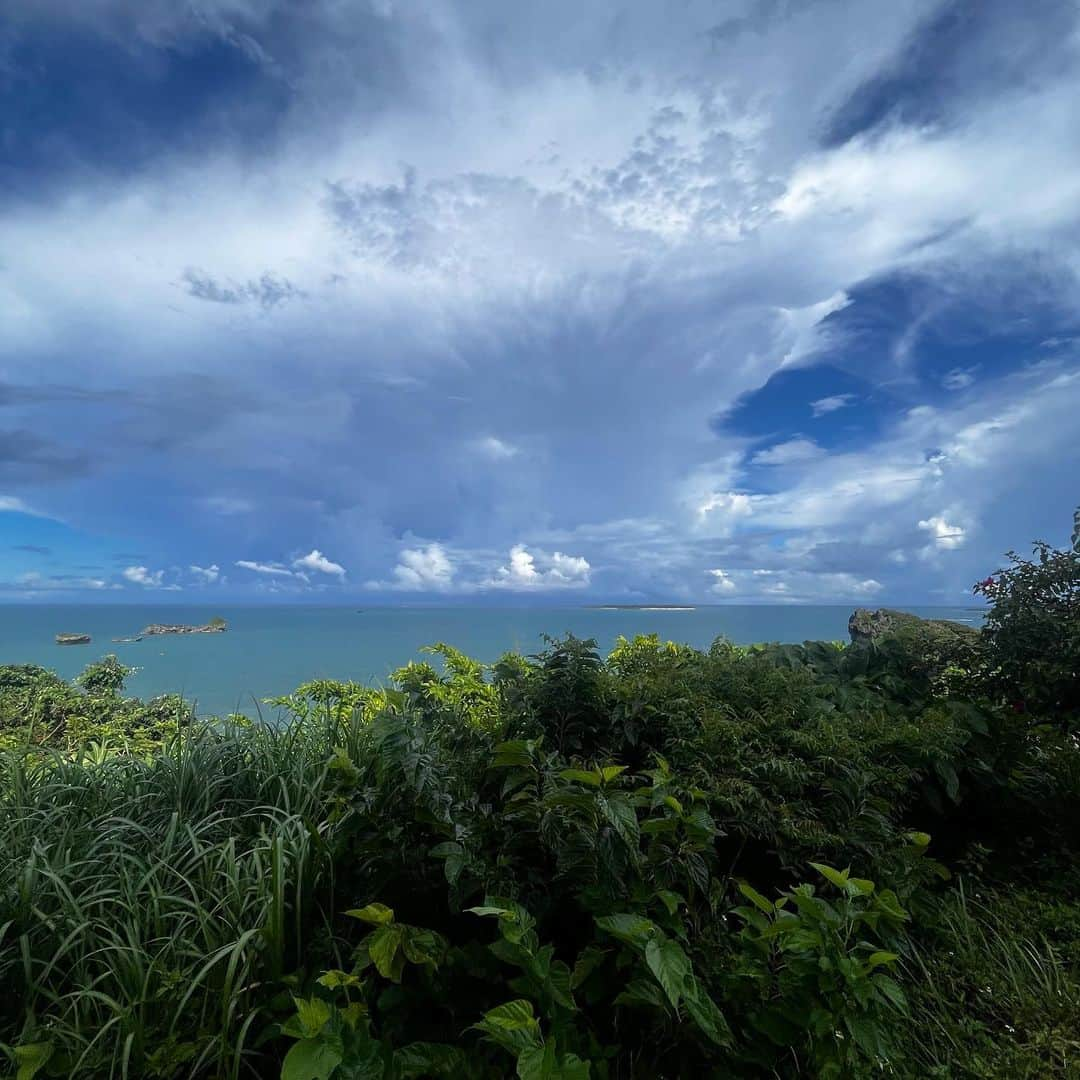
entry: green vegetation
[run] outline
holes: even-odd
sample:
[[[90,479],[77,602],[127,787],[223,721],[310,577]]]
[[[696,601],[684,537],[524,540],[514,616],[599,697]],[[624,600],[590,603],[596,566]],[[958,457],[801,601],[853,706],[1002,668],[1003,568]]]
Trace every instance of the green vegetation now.
[[[1042,547],[980,585],[993,607],[979,639],[913,626],[872,644],[736,647],[720,640],[705,652],[644,637],[621,641],[606,659],[590,640],[552,639],[537,657],[507,656],[488,668],[441,644],[437,664],[408,664],[384,690],[320,680],[278,701],[281,724],[199,723],[172,697],[145,704],[122,697],[125,668],[110,656],[70,685],[35,667],[0,667],[0,1046],[18,1077],[498,1078],[763,1077],[1064,1077],[1080,1075],[1080,873],[1076,865],[1080,796],[1075,690],[1080,659],[1080,554]]]

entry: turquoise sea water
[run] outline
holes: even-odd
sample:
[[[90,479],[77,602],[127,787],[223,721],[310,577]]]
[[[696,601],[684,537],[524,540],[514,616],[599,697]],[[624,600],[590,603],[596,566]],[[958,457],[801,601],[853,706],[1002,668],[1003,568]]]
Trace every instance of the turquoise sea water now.
[[[254,712],[256,700],[290,691],[300,683],[319,676],[379,683],[395,668],[418,656],[421,646],[443,640],[484,662],[494,661],[504,651],[538,652],[544,633],[596,638],[603,650],[610,649],[618,636],[647,633],[705,648],[720,634],[740,644],[768,641],[846,640],[850,606],[714,606],[685,611],[603,610],[584,608],[459,609],[445,608],[247,607],[202,609],[167,605],[150,606],[0,605],[0,663],[38,663],[70,678],[92,660],[111,651],[138,669],[127,685],[130,693],[141,696],[177,691],[196,702],[200,713]],[[231,627],[225,634],[155,637],[131,644],[113,644],[110,638],[135,635],[151,622],[201,623],[220,613]],[[917,614],[978,624],[982,615],[974,608],[907,608]],[[56,646],[56,632],[90,633],[94,641],[87,646]]]

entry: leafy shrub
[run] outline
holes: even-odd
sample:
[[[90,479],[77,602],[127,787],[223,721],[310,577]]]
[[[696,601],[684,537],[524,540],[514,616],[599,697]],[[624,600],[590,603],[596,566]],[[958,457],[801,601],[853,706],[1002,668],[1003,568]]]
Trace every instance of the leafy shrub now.
[[[1051,723],[1073,732],[1080,723],[1080,544],[1075,540],[1072,548],[1059,550],[1042,541],[1034,545],[1033,558],[1026,559],[1011,551],[1008,555],[1011,565],[978,583],[974,589],[992,603],[985,622],[989,686],[1015,710],[1029,715],[1033,722]]]
[[[482,666],[444,643],[431,648],[434,660],[400,668],[384,689],[319,679],[278,700],[276,723],[197,725],[178,698],[145,702],[123,697],[123,665],[106,660],[72,685],[37,667],[0,667],[0,721],[10,750],[0,754],[0,1046],[26,1075],[188,1077],[526,1077],[597,1078],[727,1075],[739,1077],[967,1075],[1069,1075],[1080,929],[1074,874],[1080,759],[1074,737],[1000,705],[1002,664],[987,671],[981,654],[937,634],[935,651],[914,631],[864,648],[825,643],[740,648],[719,640],[706,652],[642,637],[620,641],[606,659],[592,641],[548,639],[541,653]],[[983,903],[971,905],[927,851],[930,830],[939,854],[979,881]],[[1008,936],[1009,921],[1032,928],[1021,949]]]

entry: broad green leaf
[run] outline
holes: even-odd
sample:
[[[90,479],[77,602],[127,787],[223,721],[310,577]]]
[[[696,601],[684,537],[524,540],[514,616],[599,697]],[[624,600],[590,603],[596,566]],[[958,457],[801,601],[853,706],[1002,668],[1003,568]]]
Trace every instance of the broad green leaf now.
[[[552,1080],[556,1075],[556,1059],[554,1042],[549,1041],[527,1048],[520,1053],[517,1061],[516,1074],[520,1080]]]
[[[532,1002],[524,999],[517,999],[505,1003],[485,1013],[485,1020],[497,1027],[504,1030],[532,1030],[538,1027],[538,1023],[535,1018]]]
[[[868,896],[872,894],[875,888],[875,883],[867,879],[855,878],[849,878],[845,886],[845,890],[849,895],[854,896],[859,895],[864,896]]]
[[[317,983],[329,989],[335,989],[343,987],[358,986],[361,981],[358,976],[336,969],[332,969],[325,972],[316,979]]]
[[[434,846],[429,850],[428,854],[433,857],[444,858],[453,855],[460,855],[464,853],[464,847],[459,843],[455,841],[447,841]]]
[[[332,1006],[327,1002],[317,997],[305,998],[294,997],[293,999],[297,1012],[297,1018],[299,1025],[305,1036],[310,1037],[316,1036],[322,1031],[332,1015]]]
[[[599,771],[587,771],[576,769],[566,769],[559,772],[558,776],[562,779],[579,783],[592,787],[601,787],[602,775]]]
[[[950,762],[939,760],[934,763],[934,769],[945,788],[946,793],[950,800],[955,803],[959,801],[959,779],[955,769]]]
[[[624,843],[629,847],[636,850],[639,842],[638,822],[636,812],[634,807],[627,797],[614,795],[609,797],[599,797],[601,809],[606,820],[610,823]]]
[[[336,1046],[321,1038],[308,1038],[294,1044],[287,1053],[282,1063],[281,1080],[329,1080],[334,1071],[343,1059],[343,1054],[340,1046]]]
[[[684,988],[683,1002],[686,1010],[700,1030],[714,1043],[721,1046],[729,1045],[732,1037],[729,1025],[720,1010],[695,977],[691,974],[687,979]]]
[[[48,1062],[53,1055],[54,1047],[52,1043],[44,1042],[23,1044],[13,1048],[17,1067],[16,1080],[32,1080],[37,1074]]]
[[[916,831],[907,833],[906,836],[911,845],[918,849],[924,850],[929,847],[931,840],[930,834]]]
[[[580,953],[574,966],[570,984],[572,989],[579,987],[588,977],[604,960],[609,951],[590,945]]]
[[[444,954],[444,942],[439,935],[429,929],[404,926],[401,938],[401,948],[407,960],[414,964],[428,964],[436,967]]]
[[[396,1073],[402,1080],[417,1080],[421,1078],[459,1073],[466,1068],[468,1059],[462,1049],[446,1044],[422,1042],[415,1042],[395,1050],[393,1057]]]
[[[900,921],[907,921],[910,917],[900,904],[896,894],[890,889],[884,889],[879,892],[875,898],[875,903],[877,907],[893,918]]]
[[[899,984],[889,976],[878,973],[873,978],[873,985],[889,1000],[892,1005],[902,1012],[906,1012],[908,1004],[905,994]]]
[[[846,884],[850,875],[850,869],[839,871],[822,863],[811,862],[810,865],[827,879],[830,883],[839,888],[843,888]]]
[[[527,1048],[539,1045],[541,1041],[539,1025],[533,1013],[532,1003],[524,999],[518,999],[499,1006],[487,1012],[482,1020],[473,1026],[499,1045],[513,1053],[518,1054]]]
[[[466,909],[467,913],[472,913],[482,917],[493,916],[503,919],[515,919],[515,914],[512,910],[508,908],[490,905],[484,905],[471,907]]]
[[[492,767],[511,768],[517,767],[526,768],[533,765],[533,755],[526,747],[524,743],[504,743],[496,748],[492,761]]]
[[[360,1022],[367,1014],[367,1008],[364,1003],[355,1001],[339,1007],[338,1011],[343,1023],[351,1030],[356,1030]]]
[[[675,915],[679,907],[686,903],[685,898],[679,894],[670,890],[662,889],[657,891],[656,896],[664,905],[670,915]]]
[[[769,915],[773,914],[776,906],[746,882],[738,882],[739,891],[761,911]]]
[[[679,826],[678,820],[670,817],[663,818],[650,818],[640,824],[640,832],[649,835],[669,834],[677,831]]]
[[[656,983],[642,979],[634,979],[614,998],[614,1004],[631,1007],[655,1009],[667,1014],[667,1003],[663,991]]]
[[[577,1005],[572,996],[572,974],[570,969],[562,960],[554,960],[550,964],[546,985],[554,1000],[560,1005],[569,1010],[577,1010]]]
[[[651,920],[635,914],[616,914],[610,916],[598,917],[594,919],[596,926],[628,944],[643,949],[650,938],[656,934],[658,928]]]
[[[351,1048],[347,1060],[341,1067],[341,1071],[334,1076],[334,1080],[383,1080],[386,1075],[386,1064],[382,1047],[378,1041],[367,1039],[359,1045]]]
[[[381,975],[395,982],[400,981],[401,973],[404,967],[404,956],[400,951],[404,929],[398,924],[388,924],[377,928],[368,939],[368,950],[372,961]]]
[[[886,951],[879,950],[871,954],[866,961],[866,969],[869,971],[881,965],[890,964],[898,959],[898,954]]]
[[[663,989],[673,1007],[678,1008],[686,979],[691,971],[690,961],[681,947],[673,940],[657,936],[648,941],[645,951],[646,964]]]
[[[558,1080],[590,1080],[591,1074],[591,1066],[589,1062],[582,1060],[573,1054],[565,1054],[559,1061],[557,1074]]]
[[[603,767],[600,771],[602,780],[604,784],[609,783],[627,770],[627,766],[617,766],[613,765]]]
[[[377,926],[381,926],[394,922],[394,913],[392,909],[380,903],[372,903],[362,908],[349,910],[344,913],[349,916]]]

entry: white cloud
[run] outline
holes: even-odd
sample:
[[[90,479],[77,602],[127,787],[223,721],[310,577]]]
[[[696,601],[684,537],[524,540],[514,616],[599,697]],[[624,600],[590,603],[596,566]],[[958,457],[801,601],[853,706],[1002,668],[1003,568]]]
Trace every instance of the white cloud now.
[[[751,457],[751,464],[765,466],[781,466],[802,463],[815,460],[825,455],[826,451],[811,439],[797,437],[757,452]]]
[[[248,560],[238,560],[234,565],[261,575],[279,577],[296,577],[297,575],[283,565],[275,563],[264,563]]]
[[[736,584],[729,574],[722,569],[712,569],[708,571],[716,579],[710,590],[717,593],[734,593],[737,589]]]
[[[146,587],[161,588],[163,583],[164,570],[150,571],[146,566],[129,566],[122,571],[122,576],[130,582]]]
[[[398,564],[393,571],[393,580],[389,582],[372,581],[367,583],[367,588],[385,588],[404,591],[448,592],[454,588],[455,568],[448,554],[440,543],[430,543],[424,547],[404,550],[400,555]]]
[[[966,530],[959,525],[948,522],[943,515],[935,515],[918,522],[918,528],[929,533],[932,539],[932,546],[937,548],[946,550],[958,548],[963,545],[966,535]]]
[[[333,576],[344,578],[346,574],[345,568],[341,565],[328,559],[324,554],[317,549],[313,549],[309,554],[294,560],[292,564],[294,568],[298,568]]]
[[[16,585],[23,589],[34,591],[52,591],[79,590],[83,589],[96,591],[121,587],[110,585],[106,580],[98,578],[63,575],[52,577],[47,577],[36,571],[21,575],[17,580]]]
[[[706,528],[713,536],[729,536],[741,521],[753,515],[755,502],[762,497],[744,493],[727,491],[709,493],[696,508],[697,525]]]
[[[508,589],[514,591],[584,587],[589,585],[591,566],[584,557],[566,555],[560,552],[549,553],[539,550],[530,551],[524,544],[518,544],[511,549],[508,564],[498,567],[494,576],[482,583],[481,587]]]
[[[520,448],[504,441],[494,436],[488,436],[473,441],[471,445],[474,451],[492,461],[498,462],[510,460],[516,457],[521,453]]]
[[[190,565],[189,570],[195,577],[205,584],[209,584],[217,582],[220,577],[220,569],[215,563],[207,567],[201,567],[197,565]]]
[[[953,368],[942,377],[941,381],[944,388],[951,391],[957,391],[965,389],[975,383],[975,374],[978,369],[978,365],[968,368]]]
[[[855,395],[850,393],[845,393],[821,398],[810,403],[813,417],[817,418],[853,404],[855,400]]]

